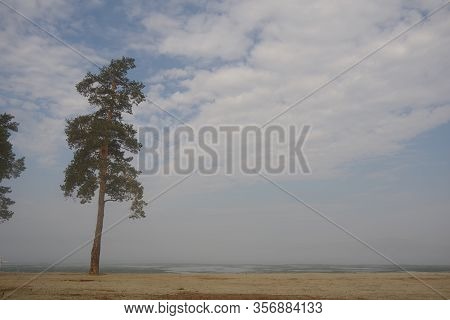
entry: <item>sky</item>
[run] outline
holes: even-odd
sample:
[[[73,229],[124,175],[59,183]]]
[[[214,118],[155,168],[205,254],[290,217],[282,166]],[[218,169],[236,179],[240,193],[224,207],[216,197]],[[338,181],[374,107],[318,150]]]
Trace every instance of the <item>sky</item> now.
[[[76,92],[75,85],[86,73],[123,56],[135,57],[137,66],[129,77],[144,82],[146,99],[127,120],[138,126],[177,127],[177,121],[153,105],[152,101],[195,128],[205,125],[261,125],[351,66],[356,66],[272,122],[284,127],[310,125],[312,129],[303,149],[312,171],[309,175],[276,175],[269,177],[281,187],[307,203],[398,264],[450,264],[450,147],[450,82],[450,5],[393,41],[386,43],[447,2],[439,0],[419,1],[299,1],[295,0],[189,1],[77,1],[1,0],[0,7],[0,111],[13,114],[20,124],[19,133],[12,135],[16,153],[26,158],[27,170],[17,179],[8,183],[13,189],[15,215],[9,222],[0,224],[0,254],[11,263],[53,263],[92,237],[96,218],[96,203],[84,205],[73,199],[65,199],[59,187],[64,178],[63,171],[73,156],[66,143],[64,132],[65,119],[93,111],[86,100]],[[384,259],[258,175],[204,175],[194,174],[150,204],[146,219],[126,220],[103,236],[101,260],[105,263],[147,263],[356,264],[389,264]],[[180,180],[183,176],[141,175],[145,198],[149,201]],[[105,223],[106,228],[128,213],[129,204],[107,204]],[[88,264],[90,249],[89,245],[64,262]]]

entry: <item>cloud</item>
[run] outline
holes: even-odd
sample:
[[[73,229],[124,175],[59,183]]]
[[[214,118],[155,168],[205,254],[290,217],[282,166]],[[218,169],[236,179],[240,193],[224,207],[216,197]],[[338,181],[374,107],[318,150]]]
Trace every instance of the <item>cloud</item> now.
[[[88,105],[84,99],[76,93],[74,86],[83,76],[86,69],[93,66],[68,48],[42,32],[20,17],[8,10],[1,10],[2,23],[7,27],[0,31],[0,50],[2,50],[0,88],[2,95],[1,107],[6,111],[12,113],[20,124],[20,135],[16,137],[17,146],[20,152],[28,157],[36,157],[38,163],[48,166],[52,166],[58,161],[64,141],[64,133],[65,119],[75,114],[84,112],[88,109]],[[44,25],[50,22],[55,23],[61,19],[65,18],[72,8],[59,1],[49,2],[34,1],[20,2],[11,3],[15,8],[28,17],[36,21],[46,19]],[[93,50],[79,45],[80,51],[85,52],[87,57],[97,62],[102,61]]]
[[[218,4],[200,12],[185,12],[184,16],[158,13],[156,20],[153,13],[142,17],[141,23],[146,25],[149,40],[157,33],[156,52],[182,59],[188,78],[166,77],[159,85],[159,90],[150,94],[159,104],[187,117],[195,110],[196,116],[189,122],[194,126],[205,124],[257,124],[261,125],[423,17],[426,13],[440,5],[440,1],[426,2],[385,1],[383,6],[373,4],[342,1],[338,3],[285,1],[276,4],[271,1],[229,1],[222,5]],[[406,143],[421,133],[448,122],[450,118],[450,96],[446,87],[450,65],[447,58],[450,52],[450,41],[445,10],[414,29],[306,101],[274,121],[284,126],[310,124],[313,129],[305,148],[313,169],[313,176],[322,178],[336,173],[347,164],[370,157],[388,155],[402,149]],[[218,43],[232,47],[225,51]],[[178,68],[178,73],[183,73],[183,68]]]
[[[144,2],[126,6],[128,23],[134,23],[138,31],[123,37],[124,45],[132,51],[138,50],[144,59],[150,54],[170,58],[172,63],[154,68],[157,72],[148,77],[148,92],[150,99],[198,127],[203,124],[252,124],[261,125],[316,88],[396,35],[439,5],[440,1],[423,2],[385,1],[383,6],[366,3],[357,4],[346,1],[332,4],[321,1],[311,3],[285,0],[281,3],[248,0],[244,1],[209,2],[202,5],[191,1],[171,1],[149,5]],[[314,127],[305,147],[315,177],[333,176],[342,167],[354,161],[396,152],[417,135],[449,121],[450,115],[446,80],[450,66],[447,59],[450,48],[445,16],[448,11],[442,12],[396,41],[335,82],[275,121],[283,126],[308,124]],[[85,100],[75,92],[74,85],[92,65],[10,12],[4,10],[1,48],[2,52],[0,89],[6,93],[2,99],[2,106],[9,110],[17,109],[17,115],[27,128],[27,135],[19,139],[19,148],[45,159],[56,159],[58,151],[64,147],[63,139],[46,140],[45,130],[39,129],[46,120],[55,133],[63,136],[64,118],[90,110]],[[14,2],[17,8],[59,34],[58,26],[79,8],[57,1],[51,2]],[[137,109],[137,123],[143,125],[151,123],[161,125],[168,122],[157,109],[148,104]],[[76,43],[76,47],[96,61],[105,63],[94,48]],[[30,141],[44,140],[53,145],[40,154]]]
[[[41,19],[44,21],[55,21],[63,18],[67,18],[71,11],[71,7],[66,5],[65,1],[61,0],[19,0],[6,2],[12,7],[25,16],[32,19]],[[2,14],[3,19],[4,17],[10,14],[9,9],[6,9],[4,4],[1,6],[7,11]]]

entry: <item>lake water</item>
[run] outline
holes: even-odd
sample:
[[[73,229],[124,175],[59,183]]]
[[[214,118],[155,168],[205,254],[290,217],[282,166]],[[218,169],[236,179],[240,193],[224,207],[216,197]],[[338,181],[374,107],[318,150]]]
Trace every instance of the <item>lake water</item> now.
[[[305,273],[310,272],[330,273],[343,272],[393,272],[402,271],[397,266],[381,265],[329,265],[295,264],[273,265],[264,265],[242,264],[235,265],[203,264],[105,264],[101,266],[101,272],[108,273],[209,273],[288,273],[301,272]],[[6,264],[1,267],[1,271],[6,272],[39,272],[45,270],[49,265],[39,264],[21,265]],[[409,271],[416,272],[450,272],[450,266],[403,265],[402,267]],[[52,268],[50,271],[63,272],[87,272],[89,266],[85,265],[60,265]]]

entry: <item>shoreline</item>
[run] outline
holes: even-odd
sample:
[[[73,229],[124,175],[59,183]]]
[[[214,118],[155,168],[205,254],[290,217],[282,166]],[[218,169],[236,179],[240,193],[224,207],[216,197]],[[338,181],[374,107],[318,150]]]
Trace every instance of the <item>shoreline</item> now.
[[[296,273],[192,273],[188,274],[160,273],[107,273],[95,276],[84,273],[58,272],[49,272],[42,275],[15,292],[7,299],[50,299],[106,299],[163,300],[167,299],[198,300],[239,300],[243,299],[262,300],[290,299],[301,300],[330,299],[334,300],[351,299],[444,299],[440,295],[407,273],[403,272],[380,272]],[[0,298],[7,296],[14,290],[36,277],[39,273],[11,272],[0,272]],[[450,272],[413,272],[414,275],[435,289],[446,298],[450,298]]]

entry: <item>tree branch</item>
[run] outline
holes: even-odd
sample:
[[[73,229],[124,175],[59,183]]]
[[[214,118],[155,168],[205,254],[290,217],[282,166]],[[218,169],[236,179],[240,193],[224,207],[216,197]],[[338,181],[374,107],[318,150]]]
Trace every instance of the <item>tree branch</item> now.
[[[106,199],[105,201],[104,199],[104,203],[109,202],[115,202],[119,200],[115,199]]]

